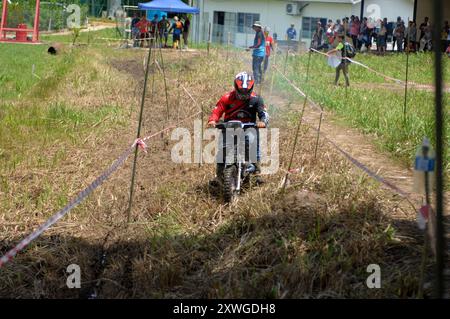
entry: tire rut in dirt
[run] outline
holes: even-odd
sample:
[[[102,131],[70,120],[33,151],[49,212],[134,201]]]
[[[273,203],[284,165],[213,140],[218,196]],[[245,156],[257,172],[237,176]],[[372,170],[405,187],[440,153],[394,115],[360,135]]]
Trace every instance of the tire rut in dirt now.
[[[103,241],[101,248],[98,253],[98,259],[94,262],[92,267],[93,269],[94,277],[93,284],[86,288],[81,290],[79,296],[80,299],[97,299],[100,293],[102,286],[102,282],[101,277],[105,270],[107,264],[107,260],[108,252],[106,247],[109,239],[111,235],[111,231],[108,232]]]

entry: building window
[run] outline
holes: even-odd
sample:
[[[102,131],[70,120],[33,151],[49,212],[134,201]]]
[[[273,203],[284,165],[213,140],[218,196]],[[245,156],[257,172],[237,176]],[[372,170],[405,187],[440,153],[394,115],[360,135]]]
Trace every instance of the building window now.
[[[307,39],[311,39],[316,27],[318,21],[322,23],[322,27],[326,27],[327,19],[325,18],[324,18],[302,17],[302,38]]]
[[[241,33],[245,33],[249,31],[247,30],[252,28],[253,23],[260,20],[260,14],[248,13],[238,13],[238,32]]]

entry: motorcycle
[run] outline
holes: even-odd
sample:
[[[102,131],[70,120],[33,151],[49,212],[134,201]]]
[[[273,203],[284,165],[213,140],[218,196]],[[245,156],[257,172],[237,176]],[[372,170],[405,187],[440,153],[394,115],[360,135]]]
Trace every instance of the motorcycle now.
[[[233,136],[233,143],[227,143],[227,147],[233,146],[233,160],[230,162],[226,161],[224,165],[222,176],[217,177],[222,181],[221,185],[223,198],[225,202],[232,202],[235,197],[240,194],[243,184],[249,184],[251,175],[256,172],[256,167],[253,163],[246,159],[246,154],[249,155],[249,142],[246,140],[251,138],[246,135],[245,138],[245,149],[244,154],[239,148],[238,137],[235,133]],[[230,121],[228,122],[220,123],[215,126],[218,129],[222,131],[222,137],[230,128],[234,132],[245,132],[250,129],[256,129],[256,123],[244,123],[240,121]],[[256,138],[255,134],[252,138]],[[226,150],[227,154],[229,150]]]

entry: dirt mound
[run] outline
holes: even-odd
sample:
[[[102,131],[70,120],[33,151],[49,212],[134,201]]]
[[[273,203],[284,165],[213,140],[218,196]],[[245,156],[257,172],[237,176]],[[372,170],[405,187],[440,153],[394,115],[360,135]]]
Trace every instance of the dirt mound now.
[[[117,69],[118,71],[127,73],[130,75],[139,82],[141,81],[145,73],[144,64],[144,60],[140,61],[136,59],[128,59],[126,60],[114,60],[110,61],[111,66]],[[153,69],[151,69],[151,72],[153,72]]]
[[[286,195],[278,202],[273,206],[274,213],[289,212],[303,214],[310,213],[316,211],[326,211],[326,203],[325,199],[321,196],[313,192],[306,190],[301,190],[299,191],[295,191]]]

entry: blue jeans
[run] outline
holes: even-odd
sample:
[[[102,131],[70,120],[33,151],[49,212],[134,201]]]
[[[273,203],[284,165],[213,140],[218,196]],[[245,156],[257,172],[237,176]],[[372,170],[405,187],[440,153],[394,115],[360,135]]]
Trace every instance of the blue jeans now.
[[[269,65],[269,56],[265,56],[264,61],[264,73],[266,73]]]
[[[261,82],[262,74],[262,64],[264,60],[264,57],[254,56],[253,57],[253,74],[255,79],[255,83],[258,84],[262,83]]]
[[[218,144],[218,150],[216,158],[216,162],[219,164],[233,164],[236,156],[239,156],[252,163],[256,163],[261,161],[260,138],[259,133],[259,129],[254,128],[243,131],[237,131],[230,130],[228,133],[225,129],[219,137]],[[238,135],[242,132],[245,134],[243,135]],[[238,144],[243,143],[245,144]]]

